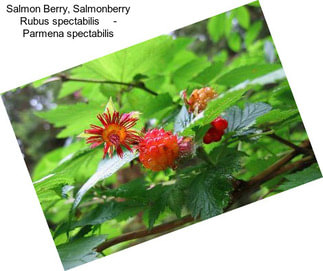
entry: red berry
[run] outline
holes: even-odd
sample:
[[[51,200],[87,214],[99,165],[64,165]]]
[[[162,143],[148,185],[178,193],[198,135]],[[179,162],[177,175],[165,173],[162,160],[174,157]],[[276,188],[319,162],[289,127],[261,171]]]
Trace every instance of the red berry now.
[[[175,167],[175,162],[179,155],[180,150],[177,136],[168,131],[168,132],[163,129],[152,129],[146,133],[144,137],[140,142],[138,147],[139,151],[139,161],[147,168],[156,171],[164,170],[169,167]]]
[[[209,144],[213,142],[213,138],[212,134],[207,132],[204,136],[203,138],[203,142],[206,144]]]
[[[217,130],[216,128],[212,127],[211,127],[204,136],[203,141],[206,144],[211,144],[209,143],[220,141],[224,133],[224,131],[222,130]]]
[[[224,131],[223,130],[219,130],[213,127],[212,126],[209,130],[209,133],[211,133],[213,141],[218,142],[216,141],[220,141],[224,133]]]
[[[225,130],[228,126],[228,122],[224,119],[220,117],[218,117],[212,121],[211,124],[212,126],[218,130]]]

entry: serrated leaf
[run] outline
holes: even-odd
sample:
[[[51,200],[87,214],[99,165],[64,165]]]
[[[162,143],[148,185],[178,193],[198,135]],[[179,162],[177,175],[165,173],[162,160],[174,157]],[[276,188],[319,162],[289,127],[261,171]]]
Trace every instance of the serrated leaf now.
[[[283,183],[278,186],[276,190],[280,191],[284,191],[301,185],[312,181],[322,177],[322,174],[318,166],[316,163],[301,171],[287,175],[285,178],[286,179]]]
[[[155,200],[149,210],[148,215],[148,226],[150,230],[154,225],[159,216],[165,209],[167,205],[167,198],[163,196],[161,196],[156,200]]]
[[[57,173],[59,174],[51,174],[46,177],[45,177],[40,180],[34,182],[33,184],[37,193],[37,195],[39,195],[44,192],[46,192],[50,190],[56,191],[63,188],[65,185],[69,185],[74,183],[75,180],[74,177],[67,175],[67,176],[61,173]]]
[[[87,214],[81,219],[77,221],[73,221],[61,224],[56,230],[54,234],[54,238],[68,231],[70,231],[76,228],[81,227],[99,225],[103,223],[108,220],[115,219],[119,216],[127,212],[127,216],[139,214],[137,213],[144,208],[144,204],[138,202],[128,201],[122,202],[118,202],[111,200],[111,201],[100,204],[94,209]]]
[[[103,78],[110,80],[114,80],[124,82],[131,82],[134,76],[138,74],[145,74],[160,70],[166,67],[173,56],[173,41],[171,37],[164,35],[144,42],[119,51],[87,63],[83,65],[86,68],[97,74]]]
[[[174,126],[174,131],[175,133],[179,133],[183,131],[191,122],[193,118],[193,114],[189,113],[186,107],[186,105],[183,105],[178,115],[176,116]]]
[[[211,151],[209,155],[215,165],[215,169],[219,175],[220,174],[226,176],[233,174],[235,172],[239,171],[242,167],[242,160],[241,162],[242,157],[246,156],[246,154],[234,148],[229,148],[224,145],[215,148]]]
[[[57,246],[57,249],[61,260],[65,270],[69,269],[74,267],[91,261],[96,259],[97,253],[93,249],[103,242],[107,237],[104,235],[95,236],[78,239],[74,241]]]
[[[201,173],[195,176],[189,188],[187,200],[187,206],[191,213],[195,218],[200,217],[201,219],[205,219],[222,213],[224,208],[226,207],[228,203],[230,198],[229,194],[232,189],[232,187],[228,180],[219,174],[217,172],[215,168],[205,167],[201,172]]]
[[[72,105],[61,105],[56,108],[46,112],[39,112],[35,114],[51,123],[56,127],[66,127],[58,134],[57,138],[62,138],[74,135],[78,135],[85,129],[89,128],[89,124],[100,124],[96,117],[98,114],[103,112],[104,108],[104,104],[99,103],[93,102],[87,104],[83,103],[79,103]]]
[[[179,186],[173,185],[174,186],[170,189],[169,190],[167,203],[170,209],[175,213],[178,218],[182,216],[181,215],[182,208],[184,204],[184,195],[182,190],[177,187]]]
[[[244,109],[243,110],[236,106],[231,107],[230,109],[225,112],[224,117],[228,122],[228,125],[227,132],[230,132],[242,130],[246,129],[255,124],[257,118],[265,114],[271,110],[271,106],[265,103],[259,102],[260,103],[247,104],[249,103],[246,104]]]
[[[116,197],[131,199],[140,199],[140,200],[144,199],[146,191],[147,191],[148,183],[146,182],[142,179],[137,179],[122,185],[119,187],[108,192],[108,195],[112,195]]]
[[[207,125],[217,117],[228,108],[234,104],[239,100],[240,100],[246,91],[247,90],[239,90],[237,91],[229,92],[224,95],[217,98],[209,102],[208,106],[204,112],[204,116],[198,123],[203,125]]]
[[[87,178],[94,173],[99,162],[102,158],[102,152],[101,148],[89,149],[91,148],[86,148],[78,151],[65,157],[65,158],[61,160],[59,164],[56,168],[52,170],[52,173],[57,174],[55,173],[64,174],[68,176],[72,176],[77,179]]]
[[[123,158],[121,158],[117,155],[115,155],[111,158],[107,158],[101,161],[96,172],[94,173],[80,189],[77,193],[73,205],[72,209],[74,210],[78,205],[86,192],[90,189],[98,182],[112,175],[113,174],[123,166],[137,157],[139,155],[136,153],[134,153],[127,151],[125,152],[124,153]]]

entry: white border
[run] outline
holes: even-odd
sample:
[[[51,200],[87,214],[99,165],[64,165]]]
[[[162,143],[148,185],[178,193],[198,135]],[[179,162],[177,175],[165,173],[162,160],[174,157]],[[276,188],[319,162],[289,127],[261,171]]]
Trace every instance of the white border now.
[[[211,270],[323,270],[323,263],[321,257],[323,238],[322,230],[323,224],[322,214],[323,198],[321,194],[323,183],[319,180],[209,220],[136,246],[74,269],[77,270]],[[0,59],[1,89],[6,90],[119,49],[241,5],[248,2],[236,0],[210,1],[161,1],[137,0],[131,2],[137,12],[120,24],[120,37],[104,45],[101,40],[76,42],[62,41],[27,41],[20,38],[14,21],[2,12],[5,1],[0,3],[1,46]],[[0,169],[1,191],[0,204],[2,213],[0,226],[2,255],[0,265],[2,270],[63,270],[36,196],[32,186],[9,121],[2,103],[0,109],[1,136],[0,145]],[[321,0],[300,1],[294,0],[262,0],[262,7],[281,59],[317,157],[321,165],[323,161],[322,127],[321,123],[322,109],[322,43]],[[52,4],[60,2],[52,0]]]

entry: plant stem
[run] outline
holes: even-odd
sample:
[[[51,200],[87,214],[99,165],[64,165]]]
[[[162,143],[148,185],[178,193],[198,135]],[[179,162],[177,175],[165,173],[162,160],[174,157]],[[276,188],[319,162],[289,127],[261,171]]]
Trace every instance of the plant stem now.
[[[91,83],[110,84],[122,85],[125,86],[139,88],[155,96],[158,96],[158,93],[155,92],[146,87],[143,82],[135,83],[129,83],[117,81],[109,80],[104,80],[90,79],[76,78],[72,78],[65,75],[59,75],[58,78],[64,82],[69,81],[80,82]]]
[[[194,221],[193,217],[189,215],[177,220],[156,226],[149,230],[150,229],[141,230],[127,233],[106,241],[100,244],[96,249],[97,252],[101,252],[106,249],[116,244],[127,241],[131,240],[145,237],[149,236],[168,232],[186,224]]]
[[[306,148],[303,148],[294,144],[291,142],[285,139],[280,137],[274,133],[273,134],[269,134],[268,136],[277,141],[288,146],[293,149],[301,153],[310,154],[310,150]]]

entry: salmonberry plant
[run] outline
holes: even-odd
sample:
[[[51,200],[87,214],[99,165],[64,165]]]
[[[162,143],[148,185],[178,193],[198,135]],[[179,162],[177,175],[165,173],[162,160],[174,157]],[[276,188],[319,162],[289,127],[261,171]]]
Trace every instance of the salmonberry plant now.
[[[40,97],[41,93],[55,93],[51,105],[35,110],[31,123],[40,120],[55,127],[61,145],[44,154],[32,170],[33,183],[40,201],[64,266],[67,269],[117,251],[133,244],[188,224],[215,216],[229,210],[319,178],[321,175],[286,78],[271,38],[262,18],[261,11],[254,5],[242,7],[175,32],[171,35],[161,36],[52,76],[26,87],[37,89]],[[27,129],[16,124],[15,129],[18,137],[24,142],[33,139],[34,132],[25,137]],[[202,35],[206,41],[194,38],[196,33]]]

